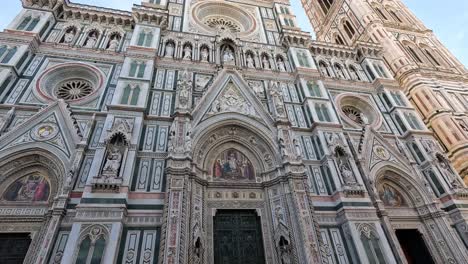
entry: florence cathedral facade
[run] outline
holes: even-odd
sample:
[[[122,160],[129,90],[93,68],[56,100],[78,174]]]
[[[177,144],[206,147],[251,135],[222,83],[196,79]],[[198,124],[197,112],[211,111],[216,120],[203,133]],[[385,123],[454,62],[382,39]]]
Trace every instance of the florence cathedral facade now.
[[[315,31],[316,40],[301,30],[288,0],[143,0],[128,11],[78,4],[68,0],[22,0],[23,9],[0,35],[0,263],[77,264],[119,263],[132,264],[253,264],[468,263],[468,77],[466,69],[408,9],[400,0],[301,0]]]

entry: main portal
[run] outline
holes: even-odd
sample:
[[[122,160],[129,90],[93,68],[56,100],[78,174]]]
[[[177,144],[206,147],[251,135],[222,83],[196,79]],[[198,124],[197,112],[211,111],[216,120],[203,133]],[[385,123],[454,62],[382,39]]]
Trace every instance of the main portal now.
[[[219,210],[216,215],[214,221],[214,252],[215,264],[265,264],[262,234],[261,229],[260,217],[258,217],[255,211]]]

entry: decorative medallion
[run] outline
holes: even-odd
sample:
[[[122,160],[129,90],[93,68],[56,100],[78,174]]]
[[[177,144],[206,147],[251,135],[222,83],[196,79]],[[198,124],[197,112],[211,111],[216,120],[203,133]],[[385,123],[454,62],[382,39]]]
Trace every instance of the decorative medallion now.
[[[383,147],[379,145],[375,146],[374,146],[373,150],[376,155],[381,159],[384,160],[388,160],[390,157],[390,155],[388,151]]]
[[[59,130],[56,124],[50,123],[44,123],[37,125],[32,131],[31,136],[34,140],[39,141],[46,141],[51,139],[57,136]]]

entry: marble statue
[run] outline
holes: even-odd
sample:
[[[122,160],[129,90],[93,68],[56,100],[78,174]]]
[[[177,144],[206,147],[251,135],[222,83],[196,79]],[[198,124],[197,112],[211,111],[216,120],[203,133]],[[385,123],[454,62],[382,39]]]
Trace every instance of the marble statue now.
[[[247,67],[250,68],[255,68],[254,61],[250,53],[248,54],[247,55],[246,61],[247,63]]]
[[[94,48],[97,42],[97,34],[95,32],[91,32],[86,42],[85,47],[88,48]]]
[[[116,146],[111,145],[109,150],[105,164],[103,168],[103,175],[109,175],[117,177],[118,175],[122,160],[123,156],[120,149]]]
[[[188,45],[187,44],[184,48],[184,54],[183,59],[186,60],[191,60],[192,58],[192,48]]]
[[[226,63],[233,63],[235,59],[234,57],[233,50],[232,52],[231,48],[227,47],[224,51],[223,56],[223,61]]]
[[[174,53],[174,45],[170,42],[166,45],[165,52],[165,57],[173,57]]]
[[[286,69],[285,64],[282,58],[278,58],[277,62],[278,68],[279,71],[282,72],[286,72]]]
[[[73,28],[71,29],[64,34],[64,39],[63,39],[64,41],[63,42],[67,44],[73,43],[71,42],[74,40],[75,36],[75,32]]]
[[[201,61],[206,62],[208,62],[209,58],[209,51],[205,46],[201,51]]]
[[[120,42],[117,36],[115,36],[110,40],[108,49],[107,50],[111,51],[115,51],[117,50],[120,43]]]
[[[271,69],[270,63],[267,57],[265,56],[263,56],[262,62],[263,64],[263,68],[268,70]]]

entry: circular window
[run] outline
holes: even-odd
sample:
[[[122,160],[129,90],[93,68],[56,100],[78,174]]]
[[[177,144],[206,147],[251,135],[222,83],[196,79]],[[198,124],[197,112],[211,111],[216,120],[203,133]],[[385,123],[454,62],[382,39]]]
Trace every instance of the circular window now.
[[[365,124],[368,119],[365,116],[360,110],[352,106],[346,106],[342,108],[343,113],[350,119],[354,122],[362,125]]]
[[[206,31],[211,33],[221,31],[226,31],[234,33],[238,33],[244,36],[250,35],[252,33],[256,30],[256,20],[252,15],[238,7],[224,2],[212,1],[204,1],[194,6],[192,10],[192,17],[196,24]]]
[[[370,99],[359,96],[348,94],[340,94],[336,100],[340,110],[339,112],[342,118],[350,124],[359,126],[370,125],[375,127],[379,127],[382,121],[380,116],[375,108],[366,100]]]
[[[228,31],[235,32],[237,33],[241,31],[241,27],[235,22],[227,18],[217,17],[212,17],[205,20],[205,24],[214,29],[221,31]]]
[[[47,103],[58,99],[62,99],[71,104],[84,104],[96,99],[100,95],[100,91],[104,88],[104,74],[97,68],[91,65],[80,63],[66,63],[57,65],[46,70],[38,78],[34,92],[38,98]]]
[[[91,83],[85,80],[73,79],[74,80],[69,80],[65,81],[58,85],[58,89],[57,87],[56,92],[57,97],[65,100],[66,101],[75,100],[80,99],[89,95],[93,92],[93,88]]]

